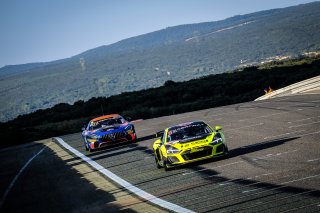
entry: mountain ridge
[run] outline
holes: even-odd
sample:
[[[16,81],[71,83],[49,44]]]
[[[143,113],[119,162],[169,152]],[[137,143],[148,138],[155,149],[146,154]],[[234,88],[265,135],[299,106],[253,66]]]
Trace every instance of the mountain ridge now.
[[[27,113],[40,109],[51,107],[58,103],[73,103],[79,100],[87,100],[92,97],[107,96],[107,97],[129,91],[134,91],[161,86],[167,81],[184,81],[212,74],[216,74],[259,63],[271,57],[278,56],[298,57],[306,51],[320,51],[320,1],[306,4],[279,9],[267,10],[244,15],[238,15],[220,21],[189,24],[170,27],[119,41],[115,43],[94,48],[69,58],[47,62],[8,66],[0,69],[1,88],[0,93],[0,101],[5,104],[0,107],[0,121],[10,120],[18,115]]]

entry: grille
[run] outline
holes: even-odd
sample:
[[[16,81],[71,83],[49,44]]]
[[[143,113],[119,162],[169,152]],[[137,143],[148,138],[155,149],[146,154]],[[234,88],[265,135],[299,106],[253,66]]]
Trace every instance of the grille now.
[[[219,153],[224,151],[224,144],[219,145],[216,149],[216,153]]]
[[[122,139],[126,137],[126,134],[123,132],[112,132],[114,133],[110,133],[102,136],[101,139],[103,141],[109,142],[116,141],[120,139]]]
[[[179,162],[178,158],[174,156],[169,156],[168,159],[168,161],[172,163]]]
[[[191,150],[189,150],[183,153],[182,156],[186,161],[189,160],[193,160],[199,158],[206,157],[212,155],[212,149],[214,148],[210,147],[204,147],[204,150],[203,150],[196,152],[191,153]]]

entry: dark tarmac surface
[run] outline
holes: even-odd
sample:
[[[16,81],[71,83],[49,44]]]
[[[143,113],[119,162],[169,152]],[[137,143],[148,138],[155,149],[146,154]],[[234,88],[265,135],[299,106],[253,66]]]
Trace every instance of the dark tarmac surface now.
[[[64,141],[110,171],[139,188],[157,197],[196,212],[320,212],[320,95],[297,95],[299,96],[284,97],[265,101],[251,102],[164,117],[140,121],[134,124],[139,138],[138,142],[99,150],[91,153],[84,151],[82,138],[80,133],[65,136],[61,137]],[[226,159],[214,159],[194,163],[165,172],[156,168],[152,151],[152,145],[155,139],[153,134],[171,125],[194,120],[203,120],[212,126],[221,125],[227,141],[231,156]],[[4,182],[8,184],[11,177],[8,173]],[[5,191],[5,187],[1,184],[1,193]],[[5,173],[1,172],[1,179]]]

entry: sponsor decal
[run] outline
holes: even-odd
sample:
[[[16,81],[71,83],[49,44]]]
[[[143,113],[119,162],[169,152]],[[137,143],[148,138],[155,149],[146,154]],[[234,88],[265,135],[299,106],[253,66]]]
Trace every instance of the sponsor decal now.
[[[205,149],[203,148],[198,148],[196,149],[191,149],[190,153],[192,153],[202,151]]]
[[[205,140],[200,141],[192,142],[191,145],[193,145],[205,143],[208,141]]]

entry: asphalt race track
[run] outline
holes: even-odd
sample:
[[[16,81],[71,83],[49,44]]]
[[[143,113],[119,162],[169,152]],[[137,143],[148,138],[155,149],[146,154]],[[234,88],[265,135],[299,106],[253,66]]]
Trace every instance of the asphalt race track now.
[[[300,95],[255,102],[250,102],[170,116],[135,122],[135,126],[139,140],[135,143],[105,148],[91,153],[84,151],[83,142],[80,133],[68,135],[60,137],[69,145],[90,158],[108,170],[142,190],[164,200],[195,212],[320,212],[320,95]],[[230,152],[230,157],[225,159],[219,158],[194,163],[167,171],[156,168],[152,151],[152,145],[155,139],[153,134],[171,125],[195,120],[204,120],[212,126],[221,125],[225,134]]]
[[[305,212],[320,212],[320,95],[302,95],[298,96],[286,97],[266,101],[252,102],[153,119],[137,122],[135,126],[139,139],[137,143],[108,148],[90,153],[84,151],[80,133],[61,137],[64,141],[89,157],[105,168],[139,188],[157,197],[196,212],[208,212],[215,211],[224,212],[247,211],[262,212],[284,212],[288,211]],[[191,164],[166,172],[162,169],[156,168],[152,151],[152,144],[154,140],[154,133],[172,125],[193,120],[204,120],[212,126],[221,125],[225,134],[231,155],[229,159],[215,159]]]

